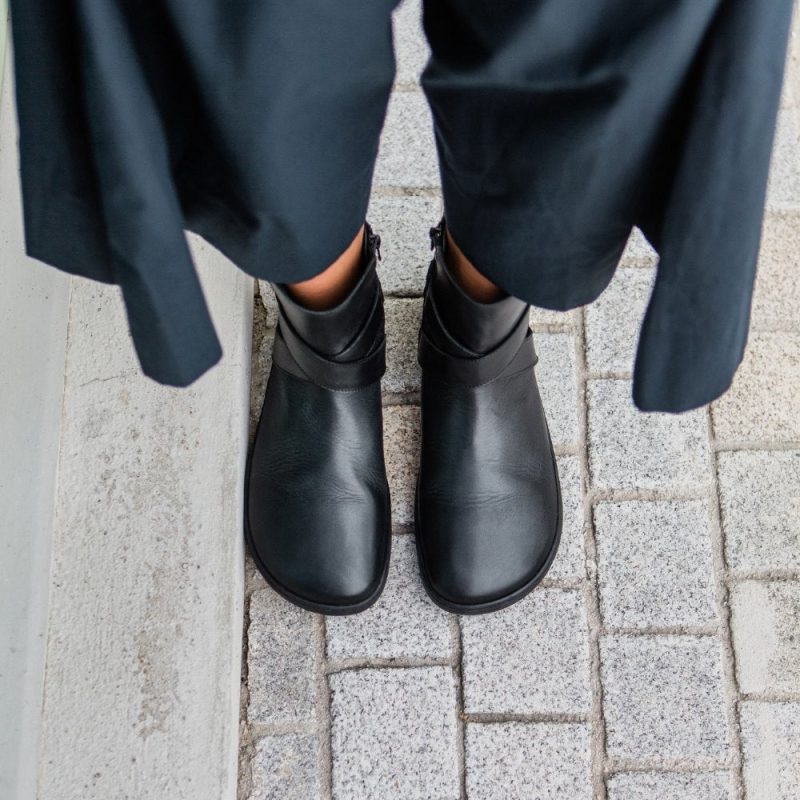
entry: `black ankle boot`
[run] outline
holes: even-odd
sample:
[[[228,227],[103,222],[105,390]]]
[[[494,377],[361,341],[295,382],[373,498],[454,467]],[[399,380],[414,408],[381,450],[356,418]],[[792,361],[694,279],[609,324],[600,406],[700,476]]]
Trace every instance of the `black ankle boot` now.
[[[380,380],[385,370],[385,352],[383,295],[376,271],[380,239],[366,223],[361,274],[346,298],[331,310],[310,311],[293,300],[284,284],[272,284],[277,297],[279,318],[273,349],[273,362],[246,475],[245,534],[255,562],[268,583],[290,601],[306,609],[326,614],[348,614],[366,609],[379,597],[385,583],[389,562],[391,535],[390,501],[383,454]]]
[[[422,443],[416,494],[416,545],[423,582],[430,597],[440,606],[453,612],[471,614],[498,610],[522,598],[540,582],[554,560],[561,534],[562,504],[556,461],[533,369],[537,359],[528,320],[529,305],[508,294],[493,303],[481,303],[469,297],[456,281],[445,259],[445,218],[430,231],[434,255],[427,274],[417,357],[422,368]]]

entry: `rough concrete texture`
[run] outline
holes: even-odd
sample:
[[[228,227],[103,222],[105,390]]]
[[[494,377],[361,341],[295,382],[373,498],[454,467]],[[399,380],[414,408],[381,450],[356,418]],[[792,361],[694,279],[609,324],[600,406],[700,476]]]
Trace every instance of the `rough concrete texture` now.
[[[246,441],[253,282],[194,236],[190,240],[225,354],[221,363],[185,390],[161,386],[142,375],[131,344],[118,289],[76,279],[72,288],[51,573],[50,618],[38,797],[46,799],[131,797],[232,798],[236,788],[243,583],[242,490]]]
[[[248,633],[248,654],[249,702],[247,717],[251,723],[288,723],[313,719],[315,714],[313,677],[316,654],[313,616],[285,600],[269,588],[254,592],[250,600],[250,623]]]
[[[800,304],[800,212],[777,212],[767,216],[764,221],[751,316],[752,329],[765,330],[800,330],[800,316],[797,312]]]
[[[729,734],[725,718],[721,647],[715,637],[664,636],[606,636],[601,639],[601,673],[608,753],[611,757],[631,759],[724,758],[728,751]]]
[[[727,563],[731,569],[765,571],[786,569],[800,570],[800,449],[781,451],[742,451],[722,452],[718,454],[718,467],[721,513]]]
[[[422,312],[422,302],[421,298],[405,299],[388,298],[385,302],[386,349],[386,371],[382,380],[382,390],[388,395],[402,395],[420,391],[420,367],[417,361],[417,341]]]
[[[372,194],[367,218],[375,231],[381,236],[381,258],[378,265],[378,273],[385,296],[413,297],[422,295],[427,269],[432,257],[430,246],[429,228],[438,223],[442,213],[441,197],[437,194],[412,194],[404,191],[398,194]]]
[[[679,414],[641,412],[633,405],[630,380],[588,380],[587,385],[589,432],[589,461],[592,480],[595,488],[635,488],[681,490],[706,486],[710,480],[707,414],[704,409],[696,409]]]
[[[717,621],[713,586],[709,512],[706,501],[654,501],[600,502],[594,508],[601,610],[603,621],[607,628],[649,628],[700,625]]]
[[[736,659],[737,676],[740,690],[748,694],[779,693],[797,693],[800,688],[800,583],[746,581],[735,586],[732,593],[732,628]]]
[[[263,737],[256,742],[253,758],[253,785],[248,800],[307,800],[320,796],[318,761],[318,739],[315,735],[290,733]]]
[[[800,794],[800,701],[772,702],[746,701],[741,706],[742,745],[744,757],[744,783],[747,800],[795,800]]]
[[[431,113],[422,93],[418,91],[393,92],[389,101],[374,174],[374,187],[386,187],[431,188],[439,185],[439,175],[433,131]]]
[[[711,405],[714,431],[717,440],[732,444],[740,442],[757,444],[768,447],[774,443],[800,441],[800,392],[796,391],[800,383],[800,333],[751,331],[744,357],[730,389]]]
[[[546,414],[554,447],[567,447],[576,445],[578,436],[578,411],[575,337],[569,333],[551,333],[539,332],[534,334],[534,344],[538,357],[538,361],[535,367],[535,373]]]
[[[330,675],[332,732],[331,736],[335,757],[333,765],[333,799],[340,800],[382,800],[388,798],[415,800],[441,800],[459,797],[457,774],[453,758],[456,742],[455,688],[452,671],[446,667],[403,668],[349,671]]]
[[[596,300],[585,308],[587,346],[586,351],[588,369],[595,373],[608,372],[632,374],[635,351],[640,327],[655,277],[655,269],[621,268],[616,271],[610,284]]]
[[[586,575],[584,544],[584,522],[582,481],[578,457],[565,455],[557,458],[562,497],[562,506],[563,514],[561,539],[556,557],[547,576],[551,579],[583,579]]]
[[[391,496],[392,521],[395,525],[407,527],[414,524],[414,496],[418,469],[420,442],[420,412],[418,406],[406,405],[395,405],[383,407],[385,461]]]
[[[533,798],[568,798],[572,800],[592,800],[590,776],[591,759],[589,726],[584,724],[507,722],[503,723],[468,723],[466,733],[466,796],[471,800],[529,800]]]
[[[620,773],[612,775],[608,782],[608,800],[733,800],[735,791],[733,776],[729,772],[715,771],[707,773]]]
[[[536,591],[518,603],[488,616],[467,616],[461,621],[463,654],[464,706],[466,712],[513,713],[586,713],[592,704],[589,683],[589,651],[587,637],[587,622],[582,593],[577,590],[550,588]]]

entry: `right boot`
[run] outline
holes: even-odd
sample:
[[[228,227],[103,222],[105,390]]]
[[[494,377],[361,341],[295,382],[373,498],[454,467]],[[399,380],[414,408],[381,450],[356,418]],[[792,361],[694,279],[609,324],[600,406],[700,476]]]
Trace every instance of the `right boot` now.
[[[361,274],[347,296],[334,308],[318,311],[307,309],[291,297],[286,284],[271,283],[278,302],[278,322],[272,352],[272,365],[254,441],[247,463],[244,530],[255,563],[269,585],[289,601],[307,610],[332,615],[355,613],[372,606],[383,590],[388,572],[391,537],[390,499],[384,459],[381,390],[381,378],[385,370],[384,299],[376,270],[380,239],[365,222]]]

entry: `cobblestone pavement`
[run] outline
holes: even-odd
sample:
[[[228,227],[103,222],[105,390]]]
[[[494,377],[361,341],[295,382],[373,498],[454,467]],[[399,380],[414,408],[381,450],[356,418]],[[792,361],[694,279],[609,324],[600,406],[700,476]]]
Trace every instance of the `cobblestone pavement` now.
[[[390,577],[381,601],[362,615],[326,618],[298,610],[270,591],[248,560],[240,793],[241,800],[332,798],[336,800],[563,798],[691,800],[785,800],[800,797],[800,317],[800,111],[796,64],[800,50],[795,33],[776,143],[747,354],[730,391],[712,405],[683,414],[642,414],[631,402],[631,366],[636,337],[654,274],[655,256],[641,237],[634,236],[611,284],[593,304],[567,313],[534,310],[531,319],[540,360],[536,371],[554,438],[564,490],[565,528],[559,555],[545,582],[523,601],[494,615],[461,618],[440,610],[427,600],[417,575],[411,527],[420,412],[415,344],[424,274],[430,257],[428,230],[442,212],[428,108],[416,81],[428,52],[418,26],[419,6],[408,0],[396,11],[397,84],[390,103],[368,218],[383,238],[382,280],[387,298],[388,369],[384,379],[385,444],[393,499],[394,544]],[[261,406],[275,317],[270,289],[262,285],[256,308],[253,416]]]

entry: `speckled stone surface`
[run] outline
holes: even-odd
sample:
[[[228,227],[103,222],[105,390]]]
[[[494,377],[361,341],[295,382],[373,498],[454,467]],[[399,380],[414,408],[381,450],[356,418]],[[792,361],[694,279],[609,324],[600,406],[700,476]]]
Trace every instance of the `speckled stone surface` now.
[[[561,311],[548,309],[532,306],[530,312],[530,321],[531,325],[541,325],[556,326],[559,328],[573,328],[577,325],[580,313],[580,308],[573,309],[566,311]]]
[[[684,773],[619,773],[610,776],[608,780],[608,800],[734,800],[736,796],[733,779],[731,773],[722,771],[690,774]]]
[[[747,800],[796,800],[800,795],[800,702],[774,702],[744,701],[741,706],[740,714],[744,763],[744,782]]]
[[[385,589],[379,600],[364,612],[354,616],[330,617],[326,620],[327,642],[327,655],[329,659],[359,658],[449,658],[451,643],[448,614],[428,600],[419,576],[414,536],[398,535],[393,537],[390,571]]]
[[[754,329],[800,330],[800,272],[798,261],[800,250],[800,212],[771,212],[765,216],[751,314],[751,324]]]
[[[653,501],[602,502],[595,505],[594,514],[597,548],[601,612],[605,626],[617,628],[639,628],[714,623],[717,617],[714,597],[708,503],[701,500]]]
[[[455,758],[456,740],[455,684],[452,670],[448,667],[416,667],[410,668],[372,669],[339,672],[330,675],[333,767],[333,800],[385,800],[390,797],[407,800],[458,800],[459,789]]]
[[[422,296],[427,270],[432,257],[430,246],[429,228],[439,222],[442,214],[441,198],[437,190],[436,196],[406,193],[396,194],[372,193],[367,217],[376,233],[381,236],[381,258],[378,263],[378,273],[385,296]]]
[[[552,333],[538,332],[533,335],[535,348],[539,359],[535,367],[535,375],[545,410],[552,440],[554,446],[573,446],[577,443],[578,431],[578,411],[575,337],[569,333]]]
[[[636,266],[645,267],[655,265],[658,259],[658,255],[647,240],[639,228],[634,227],[629,238],[625,249],[620,260],[620,266]]]
[[[779,112],[773,149],[767,196],[767,206],[770,210],[781,209],[800,209],[800,160],[796,157],[800,149],[800,113],[796,107],[784,107]]]
[[[711,636],[664,635],[660,636],[601,636],[601,676],[603,688],[603,710],[606,723],[606,747],[609,757],[639,759],[653,758],[668,759],[672,758],[727,757],[730,745],[724,705],[720,642]]]
[[[429,55],[429,49],[421,23],[421,0],[402,0],[396,8],[392,18],[396,57],[396,81],[400,84],[414,83],[418,81],[419,76]]]
[[[589,726],[584,724],[506,722],[502,723],[468,723],[466,733],[466,787],[468,800],[528,800],[535,798],[568,798],[572,800],[591,800]]]
[[[320,795],[319,765],[318,761],[319,741],[315,735],[289,733],[284,735],[266,736],[258,739],[255,744],[252,762],[252,787],[248,800],[310,800]]]
[[[421,91],[393,92],[389,101],[376,164],[373,183],[373,187],[402,186],[412,188],[428,187],[439,188],[439,175],[430,110]]]
[[[589,683],[589,656],[586,613],[582,591],[538,587],[524,599],[507,608],[489,615],[464,616],[461,621],[463,657],[464,701],[465,712],[586,713],[592,704]]]
[[[313,674],[315,662],[315,639],[313,615],[289,603],[270,588],[255,591],[250,600],[250,622],[248,632],[248,674],[249,700],[247,718],[250,723],[290,723],[313,719],[315,715],[315,691]]]
[[[772,443],[784,441],[800,442],[800,333],[750,331],[744,357],[730,389],[711,405],[715,436],[723,442],[755,442]]]
[[[556,557],[548,574],[549,579],[585,578],[586,573],[584,546],[584,518],[582,481],[579,460],[576,456],[562,455],[557,458],[562,497],[563,518],[561,539]]]
[[[782,451],[740,451],[722,452],[718,454],[718,472],[726,558],[729,568],[745,570],[800,569],[800,449]]]
[[[750,694],[769,692],[800,694],[800,583],[747,581],[733,586],[731,599],[733,640],[736,654],[736,668],[740,691]]]
[[[414,525],[414,497],[419,459],[420,439],[420,411],[418,406],[408,405],[392,405],[383,407],[384,435],[384,446],[387,474],[391,495],[392,520],[395,525],[406,526]]]
[[[418,298],[409,299],[387,298],[385,304],[386,346],[386,371],[382,380],[382,390],[388,394],[406,394],[420,391],[420,367],[417,361],[417,350],[418,334],[422,311],[422,300]]]
[[[708,485],[710,478],[710,461],[706,410],[702,408],[678,414],[639,411],[632,402],[630,380],[588,380],[587,385],[589,432],[589,459],[592,482],[596,488],[638,488],[683,489]]]
[[[627,268],[617,268],[611,283],[598,298],[585,308],[587,368],[593,372],[612,371],[618,373],[632,373],[638,335],[655,276],[655,269]]]

